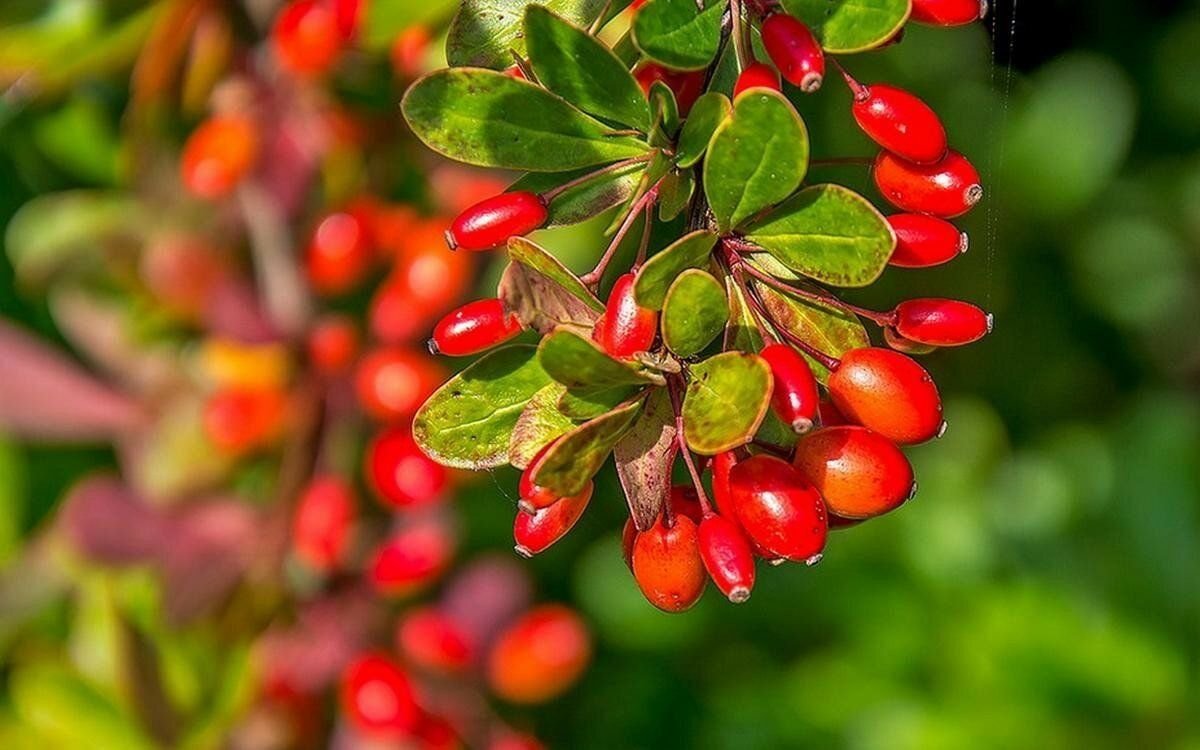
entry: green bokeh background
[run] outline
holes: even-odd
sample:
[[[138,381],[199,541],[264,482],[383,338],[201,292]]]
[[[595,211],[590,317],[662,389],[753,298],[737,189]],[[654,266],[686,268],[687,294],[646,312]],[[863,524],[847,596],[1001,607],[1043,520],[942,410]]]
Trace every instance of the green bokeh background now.
[[[712,592],[687,616],[665,616],[645,605],[622,563],[617,534],[624,511],[611,470],[602,476],[593,508],[569,538],[533,563],[543,594],[576,602],[595,627],[599,648],[594,666],[579,686],[537,717],[536,731],[556,748],[837,748],[915,750],[974,748],[1200,748],[1200,157],[1200,3],[1023,0],[1011,35],[1012,0],[1004,0],[990,28],[940,31],[914,27],[900,46],[853,62],[863,80],[894,79],[923,94],[943,114],[955,145],[976,161],[990,189],[986,202],[963,222],[972,235],[972,251],[944,268],[919,272],[895,270],[855,301],[883,305],[907,296],[930,293],[976,300],[996,314],[996,333],[975,347],[935,354],[927,360],[947,396],[948,435],[912,451],[921,486],[916,500],[893,515],[835,535],[820,567],[764,569],[751,603],[734,608]],[[16,446],[0,439],[0,562],[24,532],[51,510],[72,477],[109,460],[105,451]],[[29,160],[72,160],[54,126],[33,131],[0,104],[0,225],[31,195],[76,184],[65,173],[30,169]],[[472,549],[505,548],[510,542],[512,475],[502,474],[469,487],[461,501]],[[866,143],[844,117],[809,117],[817,157],[866,152]],[[7,261],[0,261],[0,314],[54,336],[41,300],[16,293]],[[98,126],[78,97],[55,126],[77,135]],[[866,189],[861,170],[838,168],[829,176]],[[86,162],[72,172],[103,176],[112,165]],[[577,230],[559,243],[591,247]]]

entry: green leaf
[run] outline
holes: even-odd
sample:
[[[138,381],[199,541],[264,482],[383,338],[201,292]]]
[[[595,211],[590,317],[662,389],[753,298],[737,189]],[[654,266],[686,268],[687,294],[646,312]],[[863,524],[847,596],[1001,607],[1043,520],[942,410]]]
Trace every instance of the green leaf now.
[[[580,493],[600,469],[615,445],[628,431],[641,411],[643,402],[639,399],[619,407],[564,434],[533,468],[532,482],[563,496],[571,496]]]
[[[653,138],[657,146],[670,146],[671,136],[680,128],[680,113],[678,103],[673,90],[662,81],[656,81],[651,85],[648,95],[649,102],[653,113],[653,123],[654,127]]]
[[[26,514],[28,488],[27,483],[26,458],[14,443],[10,442],[4,435],[0,434],[0,567],[9,562],[21,545],[22,529]]]
[[[659,217],[661,221],[668,222],[677,218],[688,206],[695,192],[696,184],[692,170],[675,170],[666,177],[660,185],[659,194]]]
[[[156,746],[142,732],[133,718],[123,711],[112,698],[100,692],[73,672],[49,662],[36,662],[13,671],[9,679],[9,692],[14,712],[26,724],[37,729],[48,742],[47,747],[72,747],[119,748],[131,750],[150,749]]]
[[[650,109],[645,95],[629,70],[607,46],[582,29],[566,21],[542,6],[530,5],[525,13],[525,34],[531,65],[540,83],[583,111],[598,117],[645,131],[650,128]]]
[[[711,141],[704,167],[704,187],[721,231],[729,230],[793,193],[800,184],[807,170],[809,151],[808,137],[805,125],[790,103],[779,92],[756,90],[738,98],[731,116],[719,126]]]
[[[767,251],[787,267],[811,278],[839,287],[859,287],[869,285],[878,278],[895,248],[896,238],[890,226],[881,214],[864,198],[844,187],[828,184],[806,188],[760,221],[746,229],[747,239]]]
[[[462,6],[449,27],[446,51],[450,66],[477,66],[502,70],[513,63],[513,54],[526,56],[526,43],[522,30],[524,13],[529,5],[542,5],[572,23],[585,27],[595,20],[608,4],[606,0],[463,0]],[[405,3],[419,5],[418,0],[401,0]]]
[[[599,386],[567,390],[558,401],[558,408],[566,416],[574,420],[593,419],[615,408],[633,396],[639,387],[627,385]]]
[[[151,223],[140,201],[122,193],[81,190],[41,195],[24,204],[10,220],[5,233],[5,243],[11,262],[21,282],[37,286],[44,284],[54,275],[70,268],[101,268],[106,259],[105,250],[125,250],[132,254],[140,244]]]
[[[614,447],[614,457],[618,476],[625,493],[631,516],[637,529],[646,530],[655,523],[668,496],[672,482],[672,465],[678,449],[676,423],[668,392],[661,388],[654,390],[647,398],[645,407],[628,433]]]
[[[509,255],[513,262],[506,269],[498,286],[497,296],[513,311],[525,326],[544,334],[564,325],[591,328],[604,307],[578,278],[538,244],[523,238],[515,238],[509,241]]]
[[[728,319],[728,303],[720,282],[709,273],[696,269],[689,269],[680,275],[672,284],[665,299],[661,324],[664,342],[669,349],[679,357],[690,357],[702,351],[720,334]]]
[[[654,310],[662,309],[670,284],[685,270],[703,265],[709,258],[718,238],[715,234],[705,231],[696,231],[684,236],[654,256],[639,270],[635,283],[635,295],[639,305]]]
[[[713,455],[743,445],[752,439],[767,412],[773,387],[771,372],[768,363],[757,355],[739,352],[725,352],[692,367],[682,410],[685,435],[688,444],[694,452],[703,455]]]
[[[515,346],[491,352],[445,384],[426,401],[414,418],[413,435],[424,452],[443,465],[476,470],[496,467],[507,463],[511,434],[523,410],[536,393],[550,383],[550,376],[542,369],[533,347]]]
[[[780,0],[786,11],[802,20],[810,26],[826,51],[837,54],[856,53],[876,48],[893,38],[908,20],[911,9],[911,0]]]
[[[661,377],[646,371],[639,364],[614,359],[602,350],[593,342],[568,329],[559,329],[544,337],[538,349],[539,361],[549,376],[569,389],[576,389],[606,386],[635,385],[661,381]]]
[[[698,163],[703,158],[718,127],[732,115],[733,107],[728,97],[718,92],[710,92],[699,97],[690,112],[680,135],[676,152],[676,162],[679,167],[689,168]]]
[[[634,137],[613,134],[611,129],[576,109],[562,99],[529,82],[516,79],[499,72],[477,69],[445,69],[431,74],[415,82],[402,101],[403,112],[415,134],[433,150],[452,159],[479,166],[543,172],[565,171],[613,162],[645,154],[650,147]]]
[[[741,290],[732,276],[727,276],[726,281],[726,290],[729,304],[728,321],[723,342],[725,349],[756,353],[762,349],[764,344],[751,310]]]
[[[715,57],[719,48],[721,19],[728,5],[724,0],[709,0],[704,11],[697,7],[697,0],[652,0],[637,11],[632,28],[633,41],[647,57],[676,70],[698,70],[707,66]]]
[[[831,306],[785,294],[760,284],[757,288],[767,311],[779,327],[790,332],[815,348],[836,358],[852,349],[870,346],[870,341],[867,331],[859,319],[852,314]],[[806,355],[815,375],[823,383],[827,382],[829,373],[826,368]]]
[[[553,197],[548,206],[547,228],[579,224],[629,200],[636,190],[647,167],[647,163],[639,161],[570,187]],[[593,167],[562,173],[528,173],[510,186],[510,191],[525,190],[541,194],[595,172]]]
[[[509,444],[509,462],[517,468],[524,469],[529,465],[544,446],[575,427],[574,421],[561,413],[558,407],[558,403],[566,389],[558,383],[551,383],[537,392],[525,407],[513,428]]]

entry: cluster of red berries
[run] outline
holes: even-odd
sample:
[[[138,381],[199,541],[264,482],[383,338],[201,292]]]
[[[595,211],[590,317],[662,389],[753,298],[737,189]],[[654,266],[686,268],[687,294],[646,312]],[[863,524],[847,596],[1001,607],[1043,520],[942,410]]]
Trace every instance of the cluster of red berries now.
[[[798,436],[795,445],[754,444],[718,453],[710,459],[711,483],[706,487],[681,436],[679,448],[693,474],[693,486],[674,486],[654,525],[639,530],[630,519],[623,534],[626,561],[647,599],[662,610],[683,611],[698,601],[709,577],[732,602],[746,601],[754,587],[756,559],[813,563],[821,559],[829,529],[852,525],[896,509],[916,492],[913,470],[900,447],[932,440],[944,431],[941,398],[930,374],[907,354],[972,343],[991,331],[991,316],[968,302],[931,298],[908,300],[883,313],[845,303],[834,295],[772,276],[746,259],[756,249],[735,233],[720,237],[713,261],[741,286],[765,345],[758,353],[773,373],[772,408],[779,420]],[[882,196],[904,212],[887,218],[896,240],[891,265],[918,269],[945,263],[966,250],[967,237],[948,221],[969,211],[983,197],[980,176],[965,157],[950,149],[945,129],[936,113],[918,97],[892,85],[859,83],[834,60],[853,95],[852,116],[864,133],[883,149],[874,161],[874,180]],[[781,79],[810,94],[822,87],[827,59],[816,34],[798,18],[753,4],[761,16],[762,43],[773,64],[745,59],[733,97],[761,88],[781,91]],[[890,348],[863,347],[832,356],[776,325],[762,292],[783,292],[879,325]],[[488,250],[540,228],[548,221],[550,196],[517,190],[489,198],[460,213],[445,236],[451,249]],[[570,531],[587,508],[593,485],[564,497],[534,483],[542,457],[556,445],[551,440],[525,469],[519,485],[520,505],[513,528],[517,552],[527,557],[544,551]],[[616,278],[591,337],[601,350],[616,360],[644,361],[659,342],[659,313],[637,303],[637,266]],[[436,326],[430,349],[455,356],[477,354],[519,335],[522,322],[496,298],[458,309]],[[673,91],[683,116],[705,89],[707,71],[674,71],[653,62],[642,62],[632,72],[644,90],[661,81]],[[975,0],[919,0],[913,4],[913,20],[946,26],[977,22],[986,10]],[[813,363],[828,371],[824,399]],[[648,201],[627,209],[631,217],[656,196],[650,190]]]

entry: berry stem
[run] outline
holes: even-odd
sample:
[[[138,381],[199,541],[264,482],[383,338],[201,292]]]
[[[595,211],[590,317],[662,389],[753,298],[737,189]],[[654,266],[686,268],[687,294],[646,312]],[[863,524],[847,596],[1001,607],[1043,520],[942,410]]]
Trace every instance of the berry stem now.
[[[855,79],[836,58],[831,57],[830,60],[839,71],[851,91],[856,102],[863,102],[870,98],[870,89]]]
[[[868,309],[846,302],[833,295],[817,292],[795,285],[790,284],[767,273],[762,271],[739,257],[738,262],[741,269],[758,281],[782,292],[839,309],[867,319],[882,327],[889,327],[895,323],[895,312],[886,313]]]
[[[542,199],[547,203],[549,203],[564,193],[579,186],[608,175],[613,174],[634,165],[649,162],[653,155],[648,155],[636,157],[611,164],[587,174],[580,176],[541,194]]]
[[[641,196],[631,207],[621,226],[598,263],[591,271],[579,279],[594,292],[621,243],[631,229],[637,218],[647,206],[652,207],[657,200],[659,189],[662,181],[661,179]]]
[[[713,510],[685,437],[680,389],[683,384],[682,377],[678,376],[668,378],[667,385],[675,416],[676,428],[676,438],[680,452],[691,477],[701,506],[702,511],[705,516],[712,514]]]
[[[781,325],[775,329],[793,345],[831,371],[836,369],[840,365],[839,360],[817,349],[802,338]],[[756,317],[771,317],[756,290],[745,283],[744,277],[739,279],[739,284]]]

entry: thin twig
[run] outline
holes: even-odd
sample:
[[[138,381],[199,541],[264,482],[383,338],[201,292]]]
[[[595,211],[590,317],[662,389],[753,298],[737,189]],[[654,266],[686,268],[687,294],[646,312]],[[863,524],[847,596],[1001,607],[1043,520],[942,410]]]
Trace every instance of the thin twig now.
[[[552,201],[565,192],[579,186],[637,164],[648,162],[654,157],[650,154],[620,161],[576,178],[543,193],[542,198],[547,202]]]
[[[712,507],[703,484],[700,474],[697,468],[686,440],[680,392],[680,387],[683,383],[682,379],[677,376],[668,379],[668,390],[675,416],[676,426],[676,438],[680,452],[691,477],[702,509],[703,515],[707,516],[713,512]]]
[[[595,268],[587,274],[581,277],[581,281],[594,291],[598,286],[618,248],[642,211],[647,206],[653,206],[658,197],[658,193],[662,180],[660,179],[631,207],[624,221]]]

